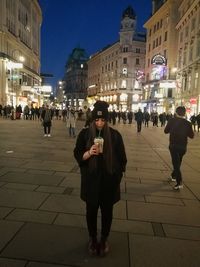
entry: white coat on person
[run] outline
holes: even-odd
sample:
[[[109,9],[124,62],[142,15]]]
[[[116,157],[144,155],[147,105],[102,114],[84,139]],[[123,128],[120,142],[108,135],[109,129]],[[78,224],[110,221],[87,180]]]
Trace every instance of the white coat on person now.
[[[67,114],[66,121],[66,125],[69,130],[69,136],[71,136],[75,137],[76,122],[77,120],[77,113],[72,109],[68,111]]]

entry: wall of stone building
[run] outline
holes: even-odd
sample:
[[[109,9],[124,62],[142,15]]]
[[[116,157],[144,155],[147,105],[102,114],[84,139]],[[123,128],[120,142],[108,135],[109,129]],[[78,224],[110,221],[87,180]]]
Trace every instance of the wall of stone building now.
[[[177,75],[179,83],[179,87],[177,89],[177,93],[176,100],[177,104],[181,103],[186,106],[188,114],[199,113],[200,111],[200,31],[199,27],[200,19],[200,2],[197,0],[192,1],[190,0],[183,0],[178,10],[180,19],[176,27],[178,32],[179,39],[178,40],[178,53],[179,55],[178,60],[178,64]]]
[[[0,54],[1,52],[0,61],[0,72],[1,76],[0,89],[0,99],[3,103],[3,105],[10,104],[10,95],[13,88],[8,88],[11,86],[10,77],[11,74],[8,73],[7,65],[6,61],[19,62],[22,58],[26,60],[23,63],[23,69],[20,70],[19,75],[18,81],[16,82],[17,86],[16,99],[16,104],[18,104],[19,96],[22,92],[21,91],[21,85],[29,85],[31,91],[31,86],[33,86],[35,81],[39,86],[40,80],[40,28],[42,21],[42,15],[40,7],[37,0],[28,0],[24,1],[20,0],[12,0],[8,1],[4,0],[0,0]],[[27,24],[23,25],[24,21],[20,20],[19,11],[24,12],[23,14],[27,13]],[[28,84],[23,84],[22,79],[22,75],[32,78],[27,79],[31,82]],[[33,42],[37,42],[37,46],[34,45]]]

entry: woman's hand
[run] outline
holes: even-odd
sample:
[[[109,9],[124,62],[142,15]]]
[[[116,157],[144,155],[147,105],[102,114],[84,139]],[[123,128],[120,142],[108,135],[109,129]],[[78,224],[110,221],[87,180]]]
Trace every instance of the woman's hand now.
[[[83,155],[83,160],[86,160],[90,158],[90,157],[94,155],[98,155],[99,153],[99,149],[98,145],[94,145],[96,144],[92,145],[90,149],[86,151]]]
[[[99,153],[99,146],[96,144],[95,144],[91,146],[90,150],[90,154],[93,155],[98,155]]]

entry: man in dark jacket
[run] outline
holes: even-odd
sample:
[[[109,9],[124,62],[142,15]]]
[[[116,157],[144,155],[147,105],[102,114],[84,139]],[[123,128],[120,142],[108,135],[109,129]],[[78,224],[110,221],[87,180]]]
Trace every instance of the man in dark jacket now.
[[[137,132],[141,132],[142,125],[143,119],[143,114],[140,108],[136,114],[135,112],[135,119],[137,123]]]
[[[171,181],[176,181],[177,184],[174,187],[175,190],[179,190],[179,189],[183,188],[181,170],[180,170],[182,159],[185,153],[186,153],[187,145],[187,141],[188,137],[193,139],[194,135],[194,134],[191,123],[184,118],[186,111],[185,107],[181,106],[180,106],[176,108],[176,116],[168,121],[168,122],[164,130],[165,134],[169,133],[170,134],[169,139],[169,148],[171,156],[173,167],[173,171],[171,175]]]
[[[196,119],[198,131],[199,133],[200,125],[200,112],[196,117]]]

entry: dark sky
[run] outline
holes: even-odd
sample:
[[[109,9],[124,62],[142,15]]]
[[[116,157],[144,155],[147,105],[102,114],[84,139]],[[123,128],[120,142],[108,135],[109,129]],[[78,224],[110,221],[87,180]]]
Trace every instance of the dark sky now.
[[[130,5],[133,7],[137,16],[137,31],[145,31],[143,25],[150,15],[151,11],[151,0],[40,0],[40,4],[42,9],[43,19],[41,31],[41,72],[53,74],[54,78],[49,79],[50,84],[54,86],[64,75],[65,64],[69,55],[76,46],[86,49],[88,56],[100,50],[107,45],[116,42],[119,38],[120,22],[123,11]]]

